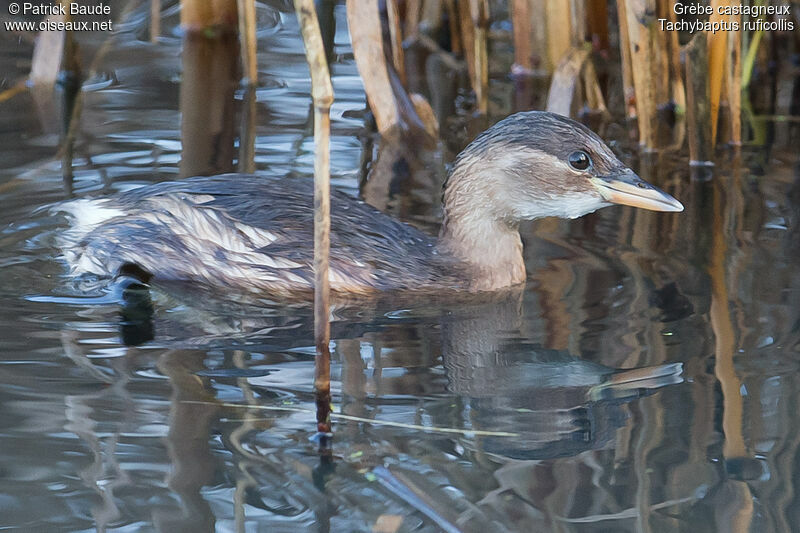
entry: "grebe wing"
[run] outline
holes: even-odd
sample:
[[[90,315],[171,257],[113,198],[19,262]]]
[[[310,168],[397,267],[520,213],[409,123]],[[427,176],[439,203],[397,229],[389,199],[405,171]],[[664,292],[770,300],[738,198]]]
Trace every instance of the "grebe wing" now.
[[[108,220],[95,224],[76,240],[72,259],[65,253],[69,262],[76,266],[75,270],[111,275],[124,263],[134,263],[162,279],[199,279],[215,284],[251,284],[265,290],[311,289],[313,285],[313,182],[307,179],[279,178],[234,174],[162,183],[125,192],[109,199],[93,201],[96,207],[114,215]],[[334,290],[357,292],[390,289],[407,289],[429,284],[441,279],[442,273],[436,266],[434,239],[410,226],[404,224],[341,192],[331,190],[331,285]]]

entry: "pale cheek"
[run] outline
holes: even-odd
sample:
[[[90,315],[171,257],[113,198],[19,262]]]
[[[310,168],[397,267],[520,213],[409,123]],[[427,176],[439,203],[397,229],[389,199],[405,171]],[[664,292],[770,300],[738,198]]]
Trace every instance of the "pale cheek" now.
[[[609,204],[593,195],[583,195],[572,193],[568,196],[555,197],[545,202],[540,201],[528,202],[519,202],[516,207],[516,211],[519,215],[519,219],[532,219],[552,216],[564,218],[576,218],[592,212]]]
[[[577,218],[589,213],[593,212],[602,207],[608,205],[604,200],[593,195],[582,195],[577,197],[571,198],[567,201],[563,203],[563,213],[555,216],[560,216],[568,218]]]

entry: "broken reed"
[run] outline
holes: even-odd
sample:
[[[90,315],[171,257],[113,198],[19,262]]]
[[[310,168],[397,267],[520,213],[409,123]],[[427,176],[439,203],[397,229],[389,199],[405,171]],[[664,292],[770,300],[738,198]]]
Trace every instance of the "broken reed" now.
[[[624,112],[629,119],[637,118],[639,143],[645,151],[681,146],[688,136],[692,161],[705,161],[718,141],[741,144],[741,91],[749,71],[742,63],[742,32],[700,31],[708,43],[698,56],[697,45],[680,47],[677,32],[665,28],[686,23],[683,12],[672,0],[598,0],[587,3],[581,0],[508,0],[508,11],[513,25],[516,75],[540,74],[553,77],[549,98],[553,111],[574,115],[581,109],[596,111],[600,116],[607,116],[603,91],[592,64],[596,56],[585,50],[608,51],[609,29],[608,8],[616,7]],[[387,0],[384,14],[375,0],[346,0],[354,54],[379,131],[387,137],[398,131],[436,132],[438,123],[423,118],[430,106],[422,96],[408,92],[405,47],[416,38],[448,32],[452,50],[446,53],[462,57],[475,97],[475,112],[487,114],[489,103],[489,22],[491,17],[489,0]],[[192,28],[229,23],[239,7],[245,79],[256,81],[253,0],[182,1],[182,26]],[[739,14],[730,14],[731,0],[712,0],[703,13],[711,13],[707,22],[718,27],[742,27],[744,22]],[[756,46],[762,34],[756,31],[752,44]],[[696,134],[710,126],[710,135]],[[681,51],[689,51],[681,62]]]
[[[624,110],[626,117],[637,119],[639,144],[646,150],[681,147],[690,131],[710,127],[710,135],[689,135],[692,159],[699,161],[711,154],[717,141],[741,145],[741,91],[750,71],[742,60],[742,31],[723,31],[730,28],[762,27],[755,24],[764,17],[746,20],[735,10],[732,0],[712,0],[703,10],[708,19],[688,20],[683,8],[672,0],[508,0],[507,7],[513,30],[514,60],[512,71],[517,76],[553,76],[549,99],[559,112],[574,114],[581,108],[604,114],[604,98],[599,84],[594,86],[592,71],[586,74],[578,59],[585,50],[608,53],[610,30],[608,8],[616,9]],[[392,54],[396,70],[402,72],[404,66],[398,64],[398,35],[404,35],[405,44],[423,32],[432,38],[448,31],[452,54],[463,58],[476,99],[476,112],[486,113],[488,108],[487,44],[484,38],[491,15],[486,0],[418,0],[400,3],[388,2]],[[667,28],[685,26],[689,21],[702,31],[694,32],[708,42],[698,56],[696,43],[691,47],[679,45],[679,33]],[[568,94],[553,94],[563,87],[569,87]],[[762,32],[756,30],[754,42],[756,47]],[[589,54],[587,62],[592,63],[599,54]],[[764,6],[763,0],[756,0],[754,6]],[[681,54],[690,51],[684,62]],[[687,121],[689,117],[706,123]],[[722,31],[707,31],[709,26]],[[701,108],[708,105],[708,114]],[[348,0],[349,5],[360,1]],[[395,95],[387,99],[390,104]]]
[[[748,86],[757,59],[767,54],[757,54],[767,29],[788,29],[792,20],[766,18],[765,10],[778,11],[786,6],[770,6],[763,0],[754,0],[751,7],[762,14],[744,17],[733,11],[733,0],[712,0],[703,8],[710,18],[688,21],[680,18],[673,0],[507,0],[508,13],[513,25],[514,75],[551,77],[550,98],[554,111],[571,114],[588,109],[605,116],[608,88],[591,67],[598,56],[585,50],[608,52],[609,32],[618,31],[624,114],[638,123],[638,141],[645,150],[681,146],[688,136],[692,161],[706,161],[718,141],[741,145],[742,90]],[[425,97],[408,92],[406,47],[415,40],[442,57],[451,56],[447,63],[465,66],[475,97],[477,113],[488,113],[489,30],[491,17],[489,0],[389,0],[383,5],[372,0],[346,0],[355,59],[363,76],[367,97],[382,136],[396,130],[419,131],[434,137],[439,125]],[[211,35],[237,31],[241,37],[242,76],[250,85],[257,84],[255,0],[181,0],[181,25],[187,35]],[[690,23],[699,28],[709,24],[723,28],[743,28],[739,31],[698,31],[707,42],[704,52],[697,53],[697,43],[680,47],[677,32],[668,28]],[[156,40],[160,32],[160,0],[151,0],[151,39]],[[450,52],[438,48],[442,32],[449,32]],[[608,9],[616,7],[616,29],[609,25]],[[381,14],[378,6],[385,5],[387,13]],[[424,34],[438,35],[438,41]],[[702,132],[710,126],[709,136]]]

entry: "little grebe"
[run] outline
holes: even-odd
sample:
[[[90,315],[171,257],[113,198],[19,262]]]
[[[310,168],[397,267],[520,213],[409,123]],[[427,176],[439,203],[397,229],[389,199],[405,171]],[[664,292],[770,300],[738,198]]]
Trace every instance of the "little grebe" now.
[[[681,211],[683,206],[669,195],[641,180],[635,173],[621,163],[599,137],[579,123],[551,113],[531,111],[513,114],[482,133],[457,157],[444,188],[444,219],[438,240],[392,218],[340,192],[331,191],[330,290],[343,295],[392,290],[406,291],[427,290],[491,291],[525,281],[519,222],[549,216],[575,218],[612,204],[630,205],[658,211]],[[74,216],[76,222],[64,237],[65,256],[74,272],[111,276],[131,269],[163,280],[182,280],[254,290],[277,295],[313,290],[313,189],[311,180],[266,178],[247,174],[195,178],[143,187],[108,198],[70,201],[57,208]]]

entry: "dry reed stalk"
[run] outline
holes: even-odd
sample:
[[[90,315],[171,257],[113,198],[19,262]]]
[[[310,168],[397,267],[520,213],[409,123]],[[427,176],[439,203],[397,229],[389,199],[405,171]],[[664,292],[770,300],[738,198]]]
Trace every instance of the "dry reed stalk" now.
[[[726,75],[727,98],[730,108],[730,123],[731,127],[730,136],[730,141],[733,145],[738,146],[742,145],[741,122],[742,107],[741,103],[742,79],[742,35],[740,31],[730,32],[728,39],[728,51]],[[741,15],[737,15],[730,18],[734,22],[738,22],[741,28]]]
[[[314,176],[314,270],[315,277],[314,320],[315,341],[317,354],[315,364],[315,391],[317,406],[317,424],[319,433],[331,433],[330,416],[330,356],[329,291],[330,209],[330,109],[334,97],[325,50],[313,0],[295,0],[295,6],[305,46],[312,84],[312,99],[314,107],[314,137],[315,153]]]
[[[420,24],[423,28],[423,32],[433,34],[441,26],[443,10],[444,7],[442,3],[443,0],[422,0],[422,6],[420,14]],[[459,3],[467,4],[469,0],[460,0]]]
[[[560,64],[561,60],[571,47],[572,39],[570,0],[548,0],[545,5],[545,11],[547,30],[547,40],[548,72],[553,72],[556,66]]]
[[[549,73],[553,71],[554,66],[549,57],[547,35],[547,5],[545,0],[512,0],[510,8],[511,12],[511,22],[513,26],[514,50],[514,63],[511,68],[511,73],[526,76],[533,74],[534,70],[541,69]]]
[[[401,125],[401,118],[396,103],[387,67],[383,46],[383,39],[377,2],[370,0],[347,0],[346,6],[353,51],[357,66],[363,82],[368,102],[376,121],[380,134],[385,135]]]
[[[62,175],[63,183],[68,194],[71,195],[73,190],[73,156],[77,127],[80,117],[82,106],[82,100],[79,96],[81,91],[81,68],[78,44],[72,32],[66,32],[65,39],[62,71],[68,75],[62,78],[61,85],[63,92],[63,117],[62,150]]]
[[[237,0],[238,7],[239,29],[243,70],[243,74],[247,84],[252,86],[256,85],[258,80],[257,61],[256,18],[255,0]]]
[[[574,48],[567,52],[554,72],[547,99],[546,110],[558,114],[569,117],[574,115],[575,105],[580,88],[581,73],[589,55],[589,50]]]
[[[405,19],[405,33],[409,36],[413,36],[417,34],[419,30],[419,25],[422,8],[422,0],[406,0]]]
[[[607,108],[594,64],[591,60],[590,55],[582,71],[582,85],[587,105],[592,110],[596,110],[602,113],[607,118],[611,117]]]
[[[73,32],[47,30],[39,32],[34,48],[29,79],[32,86],[42,86],[51,90],[57,80],[64,61],[75,55],[71,49],[75,47]],[[54,15],[47,18],[48,21],[59,22],[66,22],[71,20],[70,9],[71,0],[60,0],[60,5],[64,7],[67,15]],[[64,69],[70,70],[65,64]]]
[[[257,118],[256,114],[257,106],[256,89],[254,84],[250,84],[245,89],[243,101],[241,127],[239,145],[239,153],[238,168],[239,172],[248,173],[252,173],[256,170],[254,158],[255,158],[255,147]]]
[[[456,0],[445,0],[445,8],[447,12],[450,36],[451,41],[450,46],[452,53],[457,56],[463,55],[463,49],[461,41],[461,33],[459,27],[458,9],[456,6]]]
[[[9,88],[2,91],[0,91],[0,103],[7,101],[20,94],[25,93],[28,89],[27,83],[27,79],[23,78]]]
[[[405,65],[403,47],[403,34],[397,0],[386,0],[386,4],[390,36],[392,57],[394,67],[403,85],[406,85]]]
[[[588,14],[585,0],[570,0],[569,9],[570,18],[569,21],[569,33],[570,43],[572,47],[581,47],[586,41],[586,36],[588,25],[587,20]]]
[[[669,75],[670,71],[668,50],[670,36],[674,35],[674,32],[661,31],[656,16],[647,20],[650,40],[653,55],[650,70],[655,79],[653,80],[656,109],[670,101],[671,96]],[[657,13],[664,13],[671,9],[668,4],[672,5],[672,0],[650,0],[649,8],[655,8]]]
[[[48,30],[39,32],[34,48],[29,79],[29,90],[43,131],[55,133],[59,124],[52,118],[61,114],[63,119],[61,135],[62,176],[67,194],[71,196],[73,179],[72,160],[74,141],[74,127],[71,123],[72,119],[80,115],[80,68],[77,45],[73,32]],[[56,83],[62,71],[73,75],[65,77],[62,87],[63,107],[60,114],[57,107],[54,89]],[[56,22],[65,22],[71,19],[69,12],[71,0],[63,0],[59,3],[65,8],[67,14],[50,16],[46,20]],[[15,94],[13,89],[3,95]]]
[[[685,47],[686,55],[686,84],[687,106],[686,112],[690,157],[690,164],[701,165],[708,163],[711,159],[711,132],[707,68],[708,68],[707,39],[704,35],[697,33]]]
[[[618,23],[619,29],[620,48],[624,103],[627,117],[632,118],[636,117],[635,94],[633,79],[630,49],[630,44],[627,27],[627,15],[626,0],[617,0]]]
[[[218,27],[224,29],[235,28],[238,22],[237,5],[236,0],[181,0],[180,20],[181,26],[185,31],[204,31],[209,28]]]
[[[546,7],[548,0],[527,0],[530,6],[529,10],[531,18],[531,27],[532,33],[531,37],[533,50],[533,68],[544,72],[551,73],[554,67],[549,61],[548,51],[547,16],[547,11]]]
[[[464,57],[467,67],[471,86],[474,88],[477,82],[475,67],[475,28],[473,24],[471,12],[471,0],[462,0],[457,3],[461,40],[464,52]]]
[[[513,27],[514,57],[514,61],[513,70],[525,73],[533,70],[533,42],[532,38],[533,32],[532,23],[531,0],[511,0],[511,19]]]
[[[599,113],[603,120],[607,120],[610,116],[591,56],[591,52],[585,48],[573,48],[567,52],[555,72],[547,94],[546,110],[567,117],[576,117],[580,109],[585,105],[591,110]]]
[[[426,132],[427,132],[431,139],[438,139],[439,135],[439,124],[435,114],[431,105],[423,95],[416,93],[410,93],[409,97],[416,114],[419,118]]]
[[[34,48],[29,79],[30,82],[33,87],[44,86],[52,88],[56,81],[60,70],[64,54],[66,35],[66,31],[41,31],[36,41]],[[47,19],[54,21],[61,21],[65,18],[59,15]]]
[[[161,0],[151,0],[150,5],[150,43],[156,43],[160,34],[160,22]]]
[[[486,114],[488,110],[488,42],[489,8],[488,0],[470,0],[470,9],[473,25],[475,29],[474,38],[475,83],[473,86],[476,96],[477,108],[481,114]]]
[[[723,79],[725,72],[725,63],[728,47],[728,32],[721,31],[717,32],[707,32],[708,46],[708,61],[711,135],[711,147],[716,144],[720,104],[722,95]],[[712,13],[709,17],[709,22],[718,24],[729,17],[718,14],[718,8],[722,5],[729,5],[727,0],[711,0]]]
[[[587,26],[588,35],[596,49],[603,50],[608,50],[609,46],[608,7],[607,0],[593,0],[585,4],[586,12],[588,27]]]
[[[671,96],[676,108],[676,121],[673,132],[673,146],[680,149],[683,145],[686,134],[686,91],[684,81],[684,70],[680,59],[681,50],[678,33],[674,31],[667,36],[667,42]],[[659,2],[659,18],[666,18],[675,24],[677,16],[672,7],[664,2]]]
[[[663,74],[669,71],[664,42],[666,38],[659,28],[656,15],[657,11],[656,0],[624,0],[625,17],[619,24],[626,23],[627,27],[639,130],[639,145],[649,149],[658,148],[660,144],[658,136],[658,117],[657,112],[659,103],[666,103],[669,99],[669,79]]]
[[[239,51],[238,39],[233,31],[224,31],[210,39],[203,32],[187,31],[184,36],[181,55],[182,71],[179,99],[181,120],[182,157],[179,165],[181,177],[216,174],[234,171],[233,162],[235,158],[235,100],[234,95],[240,76],[238,65]]]

